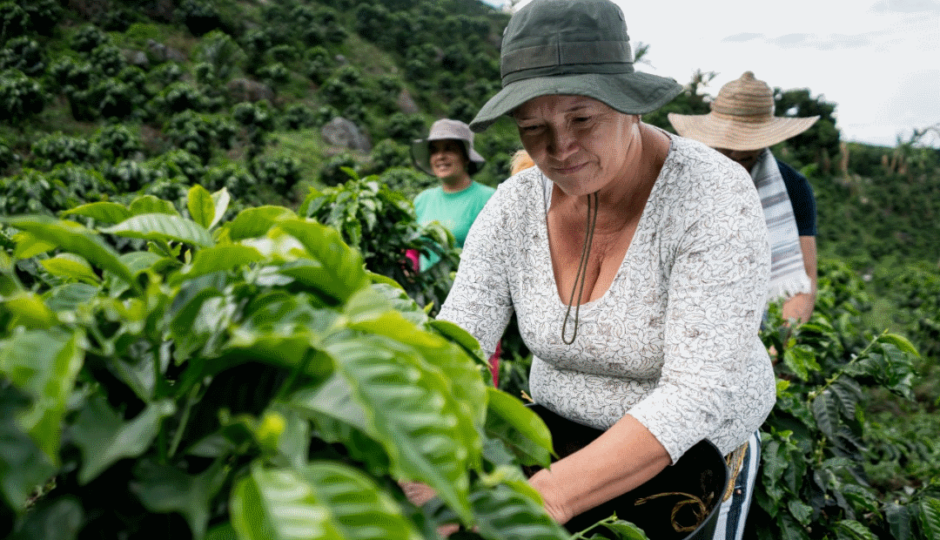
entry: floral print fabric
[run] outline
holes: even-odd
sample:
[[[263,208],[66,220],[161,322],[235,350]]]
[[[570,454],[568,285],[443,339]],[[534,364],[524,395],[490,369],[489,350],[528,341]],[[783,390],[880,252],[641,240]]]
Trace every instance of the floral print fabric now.
[[[701,439],[708,438],[725,454],[742,444],[763,422],[775,402],[775,379],[769,357],[758,336],[769,276],[770,254],[761,202],[750,178],[744,169],[697,142],[673,136],[671,148],[641,217],[630,246],[607,293],[580,307],[577,340],[567,346],[560,335],[566,308],[557,291],[549,250],[546,216],[553,184],[534,167],[505,180],[476,220],[467,239],[457,277],[438,318],[454,322],[473,334],[487,353],[492,353],[514,310],[517,315],[520,333],[534,355],[529,384],[534,401],[573,421],[605,430],[629,412],[661,442],[674,461]]]

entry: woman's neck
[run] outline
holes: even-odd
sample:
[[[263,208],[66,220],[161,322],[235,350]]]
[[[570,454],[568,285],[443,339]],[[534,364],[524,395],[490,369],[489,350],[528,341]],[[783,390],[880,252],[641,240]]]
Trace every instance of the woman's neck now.
[[[442,188],[445,193],[454,193],[462,191],[470,186],[472,182],[472,180],[468,174],[464,174],[464,175],[452,181],[449,179],[442,179]]]

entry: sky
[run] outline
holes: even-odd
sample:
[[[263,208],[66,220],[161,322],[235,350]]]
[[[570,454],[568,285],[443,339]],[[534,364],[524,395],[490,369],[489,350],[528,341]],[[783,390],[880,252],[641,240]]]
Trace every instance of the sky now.
[[[757,78],[782,89],[808,88],[812,95],[837,104],[836,116],[843,140],[894,146],[899,138],[908,141],[914,128],[940,127],[940,0],[785,0],[778,2],[746,0],[720,0],[700,1],[614,0],[623,10],[634,51],[638,42],[650,45],[645,60],[636,69],[673,78],[684,85],[696,70],[719,73],[703,91],[714,97],[722,85],[741,76],[746,71],[752,71]],[[940,148],[940,133],[929,135],[924,142]],[[491,5],[502,6],[506,0],[486,0]]]

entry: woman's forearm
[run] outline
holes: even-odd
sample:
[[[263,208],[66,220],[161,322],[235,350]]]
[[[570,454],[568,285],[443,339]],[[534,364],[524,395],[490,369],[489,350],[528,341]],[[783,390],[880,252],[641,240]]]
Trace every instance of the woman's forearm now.
[[[529,481],[542,495],[546,508],[555,520],[563,524],[573,517],[635,488],[653,477],[670,464],[670,458],[666,450],[645,426],[630,415],[626,415],[592,443],[577,452],[552,464],[551,469],[539,471]]]

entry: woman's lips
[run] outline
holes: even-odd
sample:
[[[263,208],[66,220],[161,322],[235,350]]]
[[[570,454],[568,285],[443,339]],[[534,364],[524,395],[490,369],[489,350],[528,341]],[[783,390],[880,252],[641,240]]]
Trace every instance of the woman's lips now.
[[[554,167],[554,170],[561,174],[569,175],[578,172],[586,166],[586,162],[581,164],[575,165],[567,167]]]

